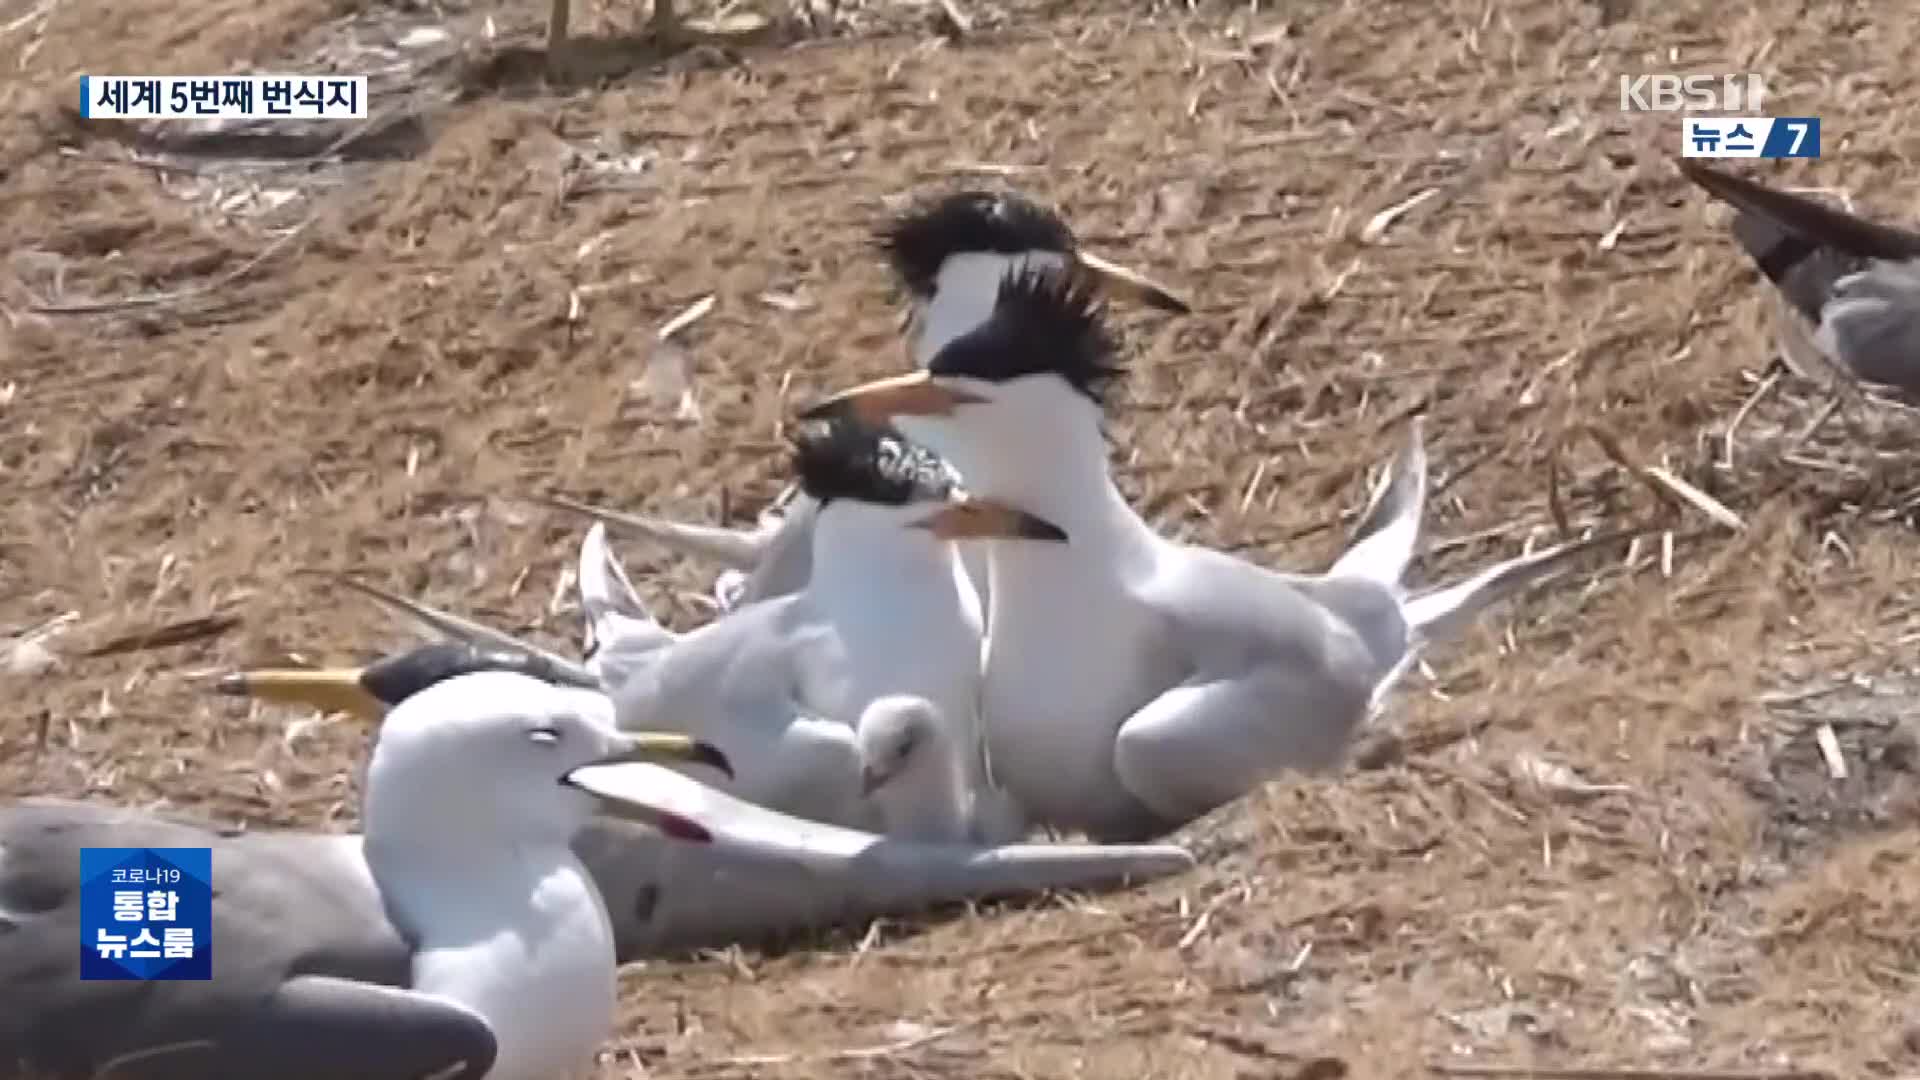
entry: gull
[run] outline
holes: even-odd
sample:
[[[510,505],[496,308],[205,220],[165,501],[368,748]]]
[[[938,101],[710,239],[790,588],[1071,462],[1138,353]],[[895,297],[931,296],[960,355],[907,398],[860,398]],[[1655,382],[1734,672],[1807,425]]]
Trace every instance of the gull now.
[[[946,345],[926,370],[854,387],[800,414],[807,419],[846,413],[868,425],[890,424],[955,465],[974,491],[1055,521],[1070,537],[1066,545],[1019,545],[989,549],[990,590],[981,716],[996,778],[1036,822],[1108,840],[1160,835],[1244,794],[1279,770],[1330,770],[1421,643],[1458,626],[1489,602],[1562,567],[1600,541],[1559,547],[1494,566],[1453,587],[1411,597],[1401,583],[1418,539],[1427,479],[1421,420],[1380,486],[1357,540],[1324,575],[1273,572],[1217,551],[1164,539],[1127,504],[1112,480],[1101,428],[1101,390],[1121,373],[1093,291],[1063,274],[1023,270],[1004,278],[991,319]]]
[[[806,584],[795,593],[748,605],[664,644],[633,616],[623,625],[596,625],[594,662],[618,706],[622,726],[647,727],[659,716],[672,728],[696,733],[727,751],[738,776],[724,788],[746,800],[801,817],[892,834],[892,821],[919,818],[917,785],[893,784],[863,796],[856,733],[861,712],[878,696],[906,692],[927,699],[951,730],[974,786],[989,786],[977,725],[983,618],[951,543],[966,539],[1059,544],[1066,536],[1047,521],[989,500],[967,497],[940,462],[902,440],[872,428],[842,424],[803,426],[794,439],[793,468],[813,509],[816,542]],[[983,837],[1014,839],[982,820]],[[1013,830],[1011,818],[997,811],[993,816]],[[583,595],[591,587],[583,561]]]
[[[1920,233],[1873,222],[1803,196],[1771,188],[1684,158],[1678,165],[1687,178],[1738,211],[1730,228],[1736,240],[1794,311],[1812,324],[1814,345],[1828,362],[1864,381],[1908,392],[1920,392]]]
[[[645,779],[605,773],[617,763],[680,757],[726,768],[721,754],[681,734],[619,733],[605,695],[501,670],[462,674],[421,690],[390,711],[368,770],[362,836],[283,832],[231,832],[153,814],[86,803],[29,799],[0,808],[0,977],[8,1004],[0,1013],[0,1062],[52,1077],[226,1077],[538,1080],[586,1074],[615,1020],[615,945],[604,901],[569,845],[597,809],[657,827],[681,843],[705,843],[706,832],[645,798]],[[212,848],[211,981],[78,981],[73,969],[81,938],[79,850],[92,846]]]
[[[914,842],[800,819],[740,800],[669,768],[634,764],[597,781],[630,785],[665,816],[675,835],[692,832],[707,842],[684,844],[658,830],[620,820],[598,819],[576,837],[573,845],[606,902],[619,961],[750,943],[881,917],[899,917],[962,901],[1108,887],[1151,880],[1191,869],[1194,858],[1178,845],[964,844]],[[436,641],[355,668],[242,671],[219,681],[218,690],[266,701],[342,710],[370,721],[428,687],[475,671],[540,671],[543,660],[463,641]],[[343,919],[370,918],[379,905],[351,838],[298,838],[298,843],[251,835],[219,843],[259,845],[264,851],[235,857],[297,864],[313,877],[299,889],[328,896]],[[266,910],[255,922],[276,920],[290,901],[269,893],[254,901],[235,897],[240,907]],[[14,894],[0,886],[0,956],[7,956],[6,921]],[[104,811],[81,806],[52,824]],[[0,848],[12,843],[6,819],[0,816]],[[0,849],[0,882],[5,882],[10,854]],[[331,844],[346,854],[311,854]],[[12,1043],[0,1037],[0,1061]],[[70,936],[59,961],[69,964]],[[15,969],[0,959],[0,976]]]
[[[1006,273],[1029,266],[1074,272],[1109,295],[1175,314],[1190,313],[1190,304],[1158,282],[1086,250],[1059,213],[1017,192],[968,189],[914,202],[879,228],[873,241],[909,298],[910,351],[915,367],[922,370],[947,342],[979,325],[991,314],[998,285]],[[618,515],[590,506],[560,502],[563,507],[598,515],[621,534],[653,540],[680,554],[712,560],[728,568],[713,592],[729,608],[800,590],[810,573],[816,503],[801,493],[781,514],[764,514],[753,529],[734,529],[632,514]],[[960,552],[983,608],[987,600],[984,552],[970,545]]]

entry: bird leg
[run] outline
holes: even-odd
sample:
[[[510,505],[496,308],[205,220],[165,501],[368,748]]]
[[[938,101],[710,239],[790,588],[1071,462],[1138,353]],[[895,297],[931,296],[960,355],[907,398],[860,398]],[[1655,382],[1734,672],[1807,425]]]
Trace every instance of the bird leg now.
[[[546,57],[549,74],[556,76],[564,73],[566,55],[568,51],[568,33],[570,17],[570,0],[551,0],[546,47]]]
[[[678,40],[679,23],[673,5],[673,0],[653,0],[652,11],[649,27],[649,34],[655,41],[664,45],[671,45]]]

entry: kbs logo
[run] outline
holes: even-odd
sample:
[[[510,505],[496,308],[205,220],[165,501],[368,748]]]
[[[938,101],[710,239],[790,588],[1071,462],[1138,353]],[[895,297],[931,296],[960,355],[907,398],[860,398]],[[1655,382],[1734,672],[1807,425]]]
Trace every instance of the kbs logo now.
[[[1645,111],[1658,112],[1685,111],[1707,111],[1721,113],[1760,112],[1766,93],[1764,78],[1756,73],[1718,76],[1652,75],[1620,76],[1620,108],[1622,112]]]

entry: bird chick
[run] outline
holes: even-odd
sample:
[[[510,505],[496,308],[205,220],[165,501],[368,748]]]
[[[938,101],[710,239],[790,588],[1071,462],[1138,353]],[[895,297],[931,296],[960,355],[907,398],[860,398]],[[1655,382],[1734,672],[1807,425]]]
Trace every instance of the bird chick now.
[[[923,697],[902,694],[877,697],[864,708],[857,726],[862,795],[876,804],[884,831],[888,836],[920,841],[961,843],[970,840],[971,793],[959,744],[937,707]]]

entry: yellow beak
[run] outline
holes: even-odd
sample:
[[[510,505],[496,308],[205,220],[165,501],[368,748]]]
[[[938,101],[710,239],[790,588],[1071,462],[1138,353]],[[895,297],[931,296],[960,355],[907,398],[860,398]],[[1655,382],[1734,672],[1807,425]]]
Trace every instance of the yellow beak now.
[[[305,705],[326,712],[346,712],[377,723],[390,707],[369,691],[362,681],[365,667],[319,669],[264,669],[234,673],[224,677],[215,685],[218,692],[283,704]]]
[[[924,370],[859,384],[801,412],[800,419],[804,421],[828,420],[847,415],[867,427],[884,428],[897,416],[949,416],[959,405],[983,403],[986,399],[962,389],[939,382]]]
[[[969,498],[948,503],[928,517],[915,523],[915,527],[927,529],[942,540],[985,539],[991,538],[1036,540],[1065,543],[1069,539],[1064,530],[1044,519],[995,500]]]

